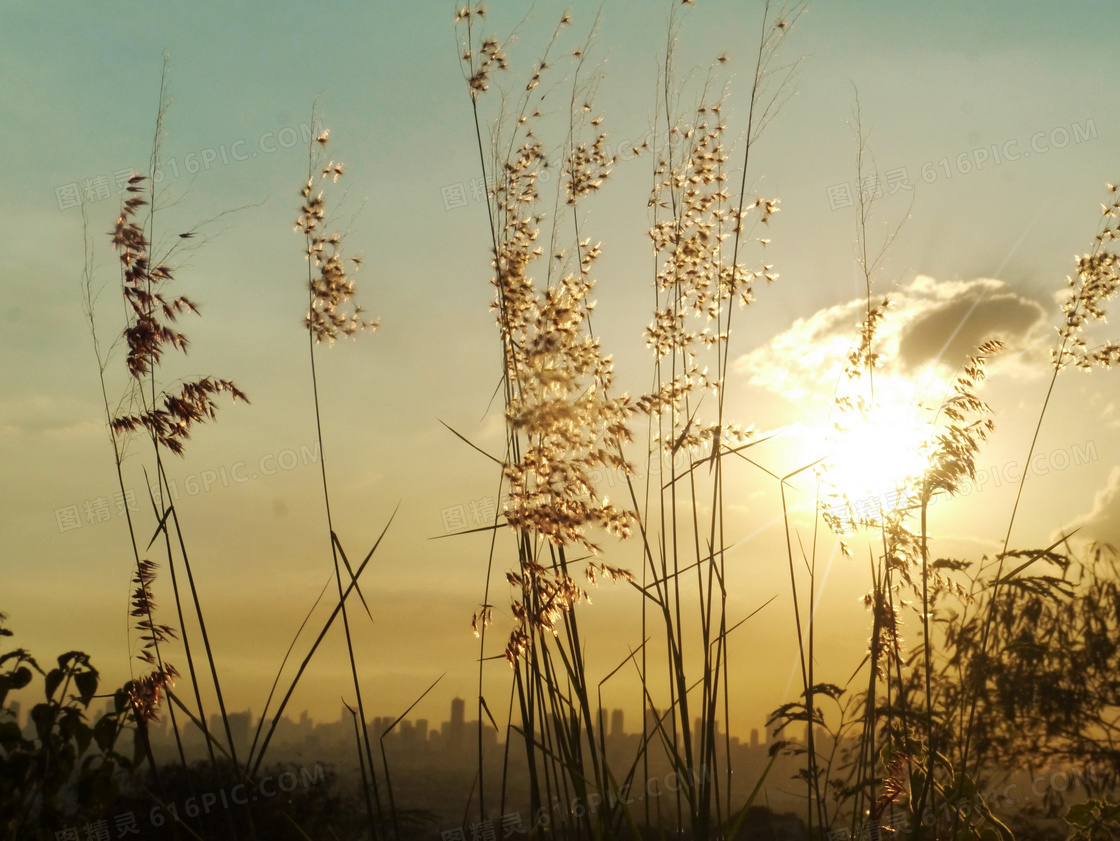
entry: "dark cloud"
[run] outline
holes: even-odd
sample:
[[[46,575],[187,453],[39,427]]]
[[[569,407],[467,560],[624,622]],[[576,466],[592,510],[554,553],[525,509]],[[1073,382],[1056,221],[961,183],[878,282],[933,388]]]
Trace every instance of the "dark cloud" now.
[[[1002,280],[987,278],[941,281],[921,275],[891,292],[889,309],[877,332],[875,346],[884,370],[877,377],[892,375],[907,379],[926,369],[953,372],[976,346],[990,339],[1003,339],[1009,349],[999,357],[1001,375],[1026,380],[1047,369],[1049,340],[1046,310],[1038,301],[1015,293]],[[867,304],[860,298],[819,310],[802,319],[764,345],[739,358],[737,370],[754,384],[794,400],[811,394],[831,394],[851,350],[856,346]]]
[[[941,304],[935,304],[931,310],[918,316],[906,326],[900,337],[898,358],[906,371],[912,371],[930,362],[941,361],[954,366],[960,362],[979,344],[990,339],[1001,339],[1013,349],[1021,348],[1026,340],[1043,322],[1046,313],[1037,302],[1008,293],[982,298],[984,289],[973,289],[967,296]]]

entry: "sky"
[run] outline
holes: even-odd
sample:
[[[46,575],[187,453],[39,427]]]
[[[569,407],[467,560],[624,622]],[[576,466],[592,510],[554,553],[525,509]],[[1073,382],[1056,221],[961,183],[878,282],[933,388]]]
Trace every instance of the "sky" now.
[[[482,599],[488,540],[449,533],[482,523],[497,500],[496,466],[449,432],[444,423],[490,452],[500,452],[502,419],[493,398],[501,365],[491,304],[489,232],[470,105],[450,3],[65,3],[5,2],[0,45],[0,142],[8,164],[2,177],[0,365],[0,607],[19,644],[44,661],[75,647],[87,651],[112,687],[138,669],[128,611],[132,566],[89,322],[83,310],[83,198],[92,246],[97,340],[105,354],[123,327],[117,258],[108,242],[129,173],[148,170],[165,55],[169,96],[160,143],[158,243],[176,246],[176,291],[198,302],[202,316],[183,321],[191,352],[168,357],[161,378],[212,375],[233,380],[252,402],[223,407],[167,465],[230,706],[257,714],[294,634],[332,572],[318,471],[325,458],[337,534],[350,557],[363,557],[393,519],[362,582],[374,622],[363,615],[354,630],[369,714],[399,714],[439,676],[444,678],[413,715],[441,719],[451,698],[476,695],[478,647],[469,624]],[[779,475],[825,455],[830,407],[864,307],[864,278],[856,261],[856,103],[868,158],[880,178],[869,235],[875,245],[902,223],[874,276],[874,294],[895,301],[883,328],[878,394],[902,414],[940,403],[949,379],[974,345],[996,335],[1008,343],[984,389],[998,432],[978,458],[979,477],[933,516],[939,551],[978,559],[999,549],[1047,387],[1059,290],[1096,232],[1107,182],[1119,180],[1120,120],[1113,91],[1120,20],[1110,0],[930,4],[820,0],[797,17],[779,57],[796,65],[790,96],[754,148],[747,185],[758,195],[781,198],[764,257],[781,275],[739,319],[726,404],[732,417],[775,438],[754,450],[758,462]],[[596,266],[595,327],[622,389],[638,395],[648,386],[650,156],[626,154],[650,134],[671,3],[633,0],[527,4],[498,0],[487,7],[486,27],[509,41],[509,65],[481,102],[490,120],[503,90],[518,92],[565,9],[573,18],[559,51],[582,47],[601,73],[595,106],[619,160],[581,222],[604,251]],[[1120,382],[1113,371],[1062,373],[1042,425],[1011,543],[1041,547],[1078,525],[1078,537],[1120,543]],[[785,540],[773,483],[754,470],[732,479],[731,609],[743,616],[775,599],[740,631],[733,731],[755,726],[797,691]],[[329,126],[329,153],[346,171],[327,191],[349,254],[363,257],[356,295],[380,329],[317,352],[324,446],[317,448],[306,335],[303,242],[292,231],[307,170],[307,139]],[[682,15],[676,49],[683,103],[693,102],[710,66],[728,86],[725,113],[732,161],[739,159],[762,5],[738,0],[696,0]],[[866,571],[823,543],[820,619],[822,679],[843,682],[862,658],[870,619],[860,604]],[[594,670],[605,675],[640,641],[638,595],[622,585],[598,585],[586,613]],[[292,705],[331,720],[351,697],[340,637],[331,636]],[[133,440],[123,467],[143,535],[154,530],[144,482],[147,449]],[[164,568],[155,587],[163,621],[178,626]],[[114,405],[126,382],[119,348],[105,370]],[[500,534],[496,582],[515,560],[511,535]],[[508,690],[509,668],[495,662],[487,678],[498,697]],[[553,78],[563,108],[572,77],[561,60]],[[634,547],[610,545],[604,559],[635,562]],[[636,694],[619,689],[605,703],[636,710]]]

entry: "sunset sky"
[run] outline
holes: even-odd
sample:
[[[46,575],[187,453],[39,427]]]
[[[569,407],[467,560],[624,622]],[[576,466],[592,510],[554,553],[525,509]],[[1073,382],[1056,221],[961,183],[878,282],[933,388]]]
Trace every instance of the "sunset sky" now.
[[[362,558],[400,507],[362,582],[375,621],[354,620],[370,715],[399,714],[439,675],[447,675],[413,716],[443,719],[450,698],[476,696],[478,648],[469,624],[482,599],[489,537],[446,535],[487,523],[497,499],[498,470],[445,429],[444,422],[491,453],[501,453],[500,354],[491,306],[489,232],[469,99],[458,57],[451,2],[404,3],[134,3],[6,4],[0,38],[0,145],[4,150],[0,278],[0,496],[0,606],[15,639],[44,663],[75,647],[91,653],[109,689],[138,669],[127,610],[133,566],[81,288],[84,197],[93,246],[98,340],[106,351],[123,326],[116,255],[108,242],[129,173],[148,171],[164,51],[170,70],[157,241],[214,219],[178,255],[175,290],[199,303],[202,317],[183,320],[190,355],[168,354],[163,381],[206,374],[231,379],[250,396],[192,434],[184,458],[169,461],[197,582],[233,709],[259,711],[292,636],[333,570],[323,511],[307,349],[304,244],[294,232],[314,102],[346,175],[328,194],[349,255],[362,255],[357,298],[381,323],[376,334],[318,349],[324,444],[337,532],[350,557]],[[1120,17],[1112,0],[913,4],[821,0],[798,17],[779,57],[799,62],[791,96],[753,151],[748,186],[780,201],[764,256],[781,274],[738,319],[728,415],[775,438],[752,451],[757,462],[779,475],[826,455],[830,404],[865,305],[855,253],[856,139],[852,127],[857,91],[867,148],[881,179],[871,239],[906,220],[875,277],[875,292],[896,302],[883,326],[878,394],[902,413],[944,399],[946,383],[974,345],[992,336],[1008,343],[981,395],[992,405],[997,434],[979,458],[980,480],[932,511],[938,554],[975,558],[999,550],[1049,379],[1058,291],[1097,230],[1106,183],[1120,180],[1120,117],[1115,92]],[[650,356],[641,333],[650,320],[649,157],[627,153],[649,135],[671,4],[646,0],[576,1],[558,55],[583,46],[599,14],[588,58],[603,68],[595,105],[619,161],[581,223],[604,252],[595,269],[595,330],[615,362],[617,387],[637,395],[649,387]],[[1079,525],[1078,540],[1120,541],[1120,372],[1062,373],[1050,402],[1011,545],[1042,547]],[[739,617],[778,597],[736,634],[733,730],[754,727],[796,692],[792,609],[776,483],[746,468],[729,479],[731,610]],[[695,0],[682,19],[676,56],[689,104],[712,63],[728,83],[728,139],[741,141],[762,7],[742,0]],[[843,683],[863,657],[869,620],[858,599],[867,588],[866,560],[844,561],[828,540],[817,552],[826,574],[820,610],[822,680]],[[502,87],[520,91],[566,6],[497,0],[487,8],[486,26],[510,42],[510,67],[481,102],[493,116]],[[586,611],[592,667],[606,674],[640,641],[638,594],[621,584],[599,584]],[[338,636],[332,637],[292,704],[330,720],[352,696]],[[142,474],[150,449],[135,439],[124,466],[144,535],[154,528]],[[178,626],[165,569],[155,585],[162,621]],[[508,698],[508,666],[495,661],[487,680],[502,709]],[[501,532],[495,588],[516,559],[509,533]],[[126,385],[119,348],[106,372],[112,402]],[[636,548],[606,543],[606,560],[637,568]],[[621,685],[605,703],[637,713],[638,695]],[[570,78],[558,61],[556,107],[566,108]],[[501,630],[510,622],[504,594],[494,620]]]

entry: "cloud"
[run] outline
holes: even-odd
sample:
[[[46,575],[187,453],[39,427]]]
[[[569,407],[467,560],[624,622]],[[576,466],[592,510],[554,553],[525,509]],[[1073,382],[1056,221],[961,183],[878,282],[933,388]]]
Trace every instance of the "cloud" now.
[[[1079,541],[1094,541],[1111,544],[1120,548],[1120,466],[1113,468],[1104,487],[1095,496],[1093,506],[1090,511],[1074,520],[1065,531],[1080,527],[1077,537]],[[1056,533],[1052,539],[1056,540],[1060,536]]]
[[[74,398],[41,394],[27,394],[16,398],[0,408],[0,435],[11,437],[23,434],[42,434],[58,436],[86,436],[107,434],[103,415],[98,415],[96,407]]]
[[[921,275],[890,294],[891,305],[877,332],[875,349],[881,356],[883,378],[942,379],[953,373],[972,349],[987,339],[1001,339],[1010,349],[999,357],[1000,369],[1017,377],[1031,376],[1026,372],[1046,370],[1046,312],[1040,303],[1012,292],[1004,281],[989,278],[943,281]],[[738,358],[735,369],[752,384],[793,399],[832,396],[850,352],[855,348],[867,303],[861,298],[823,309],[798,321],[767,344]]]
[[[984,298],[975,292],[918,315],[909,325],[901,339],[899,347],[900,362],[911,371],[931,362],[944,361],[953,365],[959,364],[975,347],[989,339],[1001,339],[1014,351],[1019,340],[1034,333],[1045,316],[1040,304],[1009,293],[997,293]]]

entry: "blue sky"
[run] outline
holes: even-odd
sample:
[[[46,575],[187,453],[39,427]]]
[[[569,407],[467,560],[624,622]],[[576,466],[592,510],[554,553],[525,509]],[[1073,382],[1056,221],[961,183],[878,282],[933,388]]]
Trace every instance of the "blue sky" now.
[[[176,469],[198,573],[239,707],[258,709],[276,664],[331,567],[322,528],[306,355],[302,245],[293,233],[313,104],[331,133],[330,154],[347,164],[335,208],[351,253],[365,256],[357,293],[382,328],[321,355],[327,456],[344,543],[363,555],[399,501],[400,513],[368,578],[378,620],[361,634],[367,672],[386,714],[402,709],[441,672],[450,675],[431,705],[441,715],[449,695],[471,696],[475,649],[468,622],[481,597],[486,545],[478,539],[443,540],[450,510],[474,511],[495,493],[495,471],[445,430],[440,420],[494,448],[500,424],[490,401],[498,376],[485,210],[471,183],[480,177],[468,96],[457,57],[452,3],[72,3],[6,3],[0,42],[0,145],[5,150],[0,311],[0,451],[5,473],[0,520],[0,571],[17,640],[43,657],[81,645],[112,681],[128,674],[126,608],[131,570],[124,522],[111,507],[115,481],[91,341],[81,304],[82,218],[74,197],[85,194],[101,297],[97,312],[103,342],[119,329],[115,258],[106,237],[119,210],[118,174],[148,165],[164,52],[171,98],[164,125],[161,228],[169,237],[222,214],[180,264],[177,284],[201,304],[203,317],[186,322],[192,353],[168,363],[168,378],[206,373],[234,379],[253,404],[223,407],[217,424],[199,429]],[[739,380],[728,396],[744,423],[796,432],[828,417],[827,348],[840,347],[863,284],[853,257],[856,140],[850,125],[858,95],[868,148],[880,173],[898,172],[907,182],[877,203],[873,234],[909,216],[875,280],[900,298],[896,337],[920,357],[959,325],[959,301],[987,301],[960,336],[998,327],[1016,342],[989,394],[1003,433],[980,462],[995,467],[1024,457],[1042,395],[1054,294],[1095,231],[1105,182],[1119,180],[1120,114],[1115,107],[1117,17],[1114,3],[844,3],[809,4],[783,47],[785,60],[800,59],[790,98],[757,146],[749,182],[758,193],[782,198],[766,255],[782,275],[741,320]],[[1108,538],[1117,485],[1116,377],[1064,375],[1039,445],[1047,452],[1093,452],[1095,458],[1039,478],[1022,519],[1025,543],[1081,520]],[[647,385],[649,156],[619,162],[608,185],[587,205],[586,225],[605,250],[598,267],[596,326],[626,388],[635,394]],[[648,135],[670,4],[614,0],[603,5],[589,57],[603,68],[596,101],[611,142],[622,148]],[[737,0],[696,0],[679,30],[678,68],[701,79],[717,56],[727,53],[729,138],[740,138],[762,7]],[[519,26],[508,71],[482,103],[491,115],[503,84],[517,91],[565,7],[494,2],[487,25],[503,36]],[[767,560],[777,548],[764,488],[744,482],[741,499],[745,551],[740,608],[755,607],[783,586]],[[779,599],[753,637],[776,653],[764,679],[742,686],[745,728],[785,699],[790,604]],[[990,482],[943,530],[969,552],[992,551],[986,511],[1009,511],[1008,487]],[[863,580],[837,566],[832,606],[838,656],[858,658],[866,619],[856,604]],[[331,654],[297,705],[333,716],[346,685]],[[602,592],[587,621],[609,635],[631,608],[624,592]],[[577,1],[565,51],[583,43],[601,7]],[[812,455],[802,441],[768,452],[775,468]],[[83,525],[62,530],[58,511],[73,506]],[[141,502],[139,457],[125,465]],[[107,498],[109,520],[84,507]],[[788,365],[789,348],[814,348]]]

